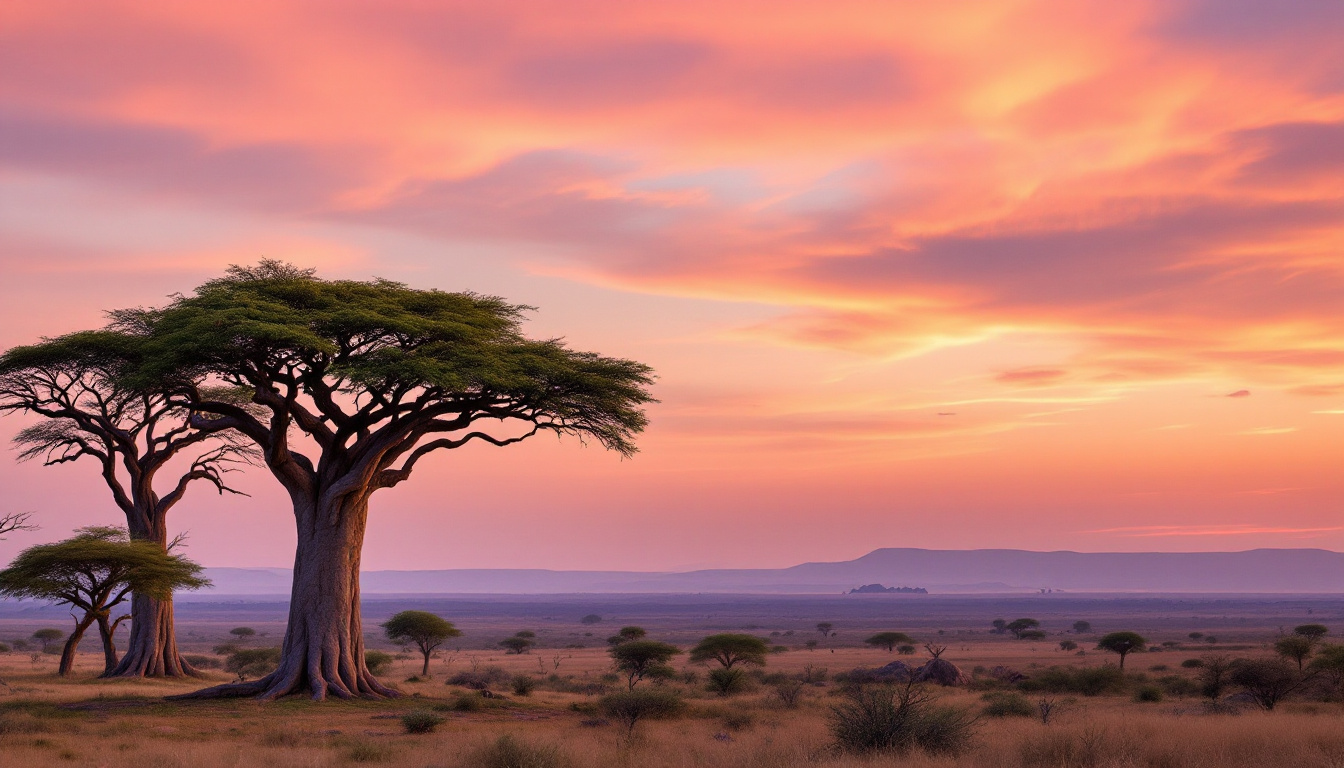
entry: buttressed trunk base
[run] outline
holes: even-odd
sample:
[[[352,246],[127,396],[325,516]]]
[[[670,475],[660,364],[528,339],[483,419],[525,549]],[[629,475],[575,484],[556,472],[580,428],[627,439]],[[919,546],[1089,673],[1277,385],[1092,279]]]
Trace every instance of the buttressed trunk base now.
[[[296,509],[298,536],[291,604],[279,668],[257,681],[221,685],[174,698],[216,698],[253,696],[266,701],[307,691],[313,700],[323,700],[329,695],[341,698],[393,698],[401,694],[379,683],[366,667],[360,610],[359,567],[367,513],[367,498]]]

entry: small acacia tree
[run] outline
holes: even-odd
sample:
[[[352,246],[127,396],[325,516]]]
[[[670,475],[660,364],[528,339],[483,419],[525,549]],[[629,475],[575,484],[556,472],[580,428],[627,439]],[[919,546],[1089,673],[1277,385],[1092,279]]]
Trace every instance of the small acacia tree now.
[[[104,527],[81,528],[74,537],[57,543],[34,546],[21,552],[6,570],[0,572],[0,593],[10,597],[47,600],[68,605],[81,611],[63,649],[58,673],[63,676],[70,671],[78,645],[87,629],[96,622],[103,641],[105,656],[105,673],[115,668],[118,661],[113,639],[113,624],[110,618],[110,609],[125,601],[132,591],[161,597],[177,589],[198,589],[210,583],[199,576],[200,566],[182,557],[167,554],[153,542],[129,540],[123,530]]]
[[[47,466],[86,461],[97,467],[118,508],[123,512],[131,539],[153,541],[165,552],[171,551],[166,518],[193,485],[203,481],[220,492],[238,493],[223,482],[232,464],[249,456],[242,442],[219,427],[187,424],[189,411],[158,390],[128,386],[127,374],[142,358],[142,335],[113,329],[76,333],[9,350],[0,356],[0,413],[27,413],[42,417],[42,421],[21,430],[14,439],[21,460],[40,460]],[[176,648],[171,592],[158,600],[147,593],[135,592],[131,606],[131,633],[127,655],[108,676],[179,676],[196,674]],[[168,483],[159,483],[159,474],[171,475]],[[178,458],[188,459],[181,465],[171,464]]]
[[[616,635],[609,637],[606,641],[611,645],[615,645],[632,641],[641,640],[646,636],[647,632],[644,628],[637,626],[627,626],[621,628]]]
[[[770,646],[763,639],[746,634],[722,633],[706,637],[691,650],[689,657],[690,661],[697,663],[713,660],[721,664],[724,669],[731,669],[738,663],[764,666]]]
[[[429,677],[430,658],[433,651],[449,638],[462,636],[462,632],[451,623],[434,614],[423,611],[410,610],[397,613],[382,625],[389,640],[398,643],[414,643],[423,654],[423,667],[421,676]]]
[[[667,665],[671,658],[683,652],[675,646],[664,642],[638,639],[615,644],[609,651],[617,670],[626,674],[629,688],[633,690],[638,682],[651,674],[663,674],[672,672]]]
[[[1306,660],[1314,651],[1315,643],[1306,636],[1298,635],[1289,635],[1278,639],[1274,644],[1274,648],[1277,654],[1284,658],[1295,662],[1299,671],[1303,670]]]
[[[1304,637],[1314,643],[1319,641],[1329,634],[1329,628],[1321,624],[1313,623],[1296,626],[1293,631],[1295,635]]]
[[[820,622],[816,624],[816,629],[823,637],[827,637],[832,632],[834,625],[830,622]]]
[[[536,643],[534,639],[520,633],[500,641],[499,645],[505,648],[508,653],[520,655],[529,651]]]
[[[1072,627],[1074,634],[1083,634],[1090,633],[1092,629],[1090,622],[1083,620],[1078,620],[1073,623]]]
[[[1126,656],[1131,652],[1144,650],[1146,646],[1146,639],[1136,633],[1127,631],[1108,633],[1098,641],[1097,649],[1119,654],[1120,660],[1119,667],[1123,670]]]
[[[1040,625],[1039,621],[1033,618],[1019,618],[1007,624],[1004,628],[1017,639],[1035,639],[1034,635],[1027,634],[1035,632]]]
[[[305,690],[314,698],[397,696],[369,673],[365,663],[359,604],[359,567],[370,502],[376,492],[403,484],[427,455],[475,444],[510,445],[543,433],[578,436],[626,456],[636,453],[633,437],[645,427],[652,371],[641,363],[570,350],[560,340],[528,340],[520,330],[526,308],[489,296],[415,289],[389,281],[322,280],[309,271],[272,260],[251,268],[236,267],[163,308],[116,312],[115,328],[142,338],[140,363],[131,378],[136,387],[163,390],[196,414],[190,424],[203,429],[231,428],[257,448],[267,469],[290,495],[298,540],[289,615],[280,664],[272,674],[244,684],[220,686],[188,695],[198,697],[253,695],[266,700]],[[250,407],[213,395],[212,383],[247,395]]]
[[[875,634],[864,641],[867,645],[884,648],[891,653],[897,645],[913,643],[913,639],[905,633],[892,631],[888,631]]]

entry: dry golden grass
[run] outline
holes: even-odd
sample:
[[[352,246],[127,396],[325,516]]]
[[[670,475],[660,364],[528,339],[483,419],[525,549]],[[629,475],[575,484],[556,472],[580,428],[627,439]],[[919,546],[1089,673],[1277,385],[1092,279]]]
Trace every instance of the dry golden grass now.
[[[1285,705],[1277,712],[1206,716],[1194,700],[1141,704],[1126,696],[1080,698],[1049,726],[1030,718],[981,719],[970,752],[960,756],[855,757],[831,751],[827,720],[835,686],[808,687],[798,710],[779,708],[764,689],[724,701],[691,685],[677,684],[691,701],[684,717],[640,724],[631,743],[615,727],[585,725],[595,716],[581,711],[594,697],[542,689],[527,697],[509,697],[506,707],[473,712],[441,711],[447,721],[430,735],[403,734],[398,716],[413,709],[448,708],[460,690],[443,684],[452,672],[493,664],[540,676],[543,670],[594,682],[608,669],[606,653],[596,647],[511,656],[488,652],[457,652],[435,661],[432,681],[397,683],[408,696],[391,702],[312,702],[295,699],[266,705],[248,701],[170,703],[161,697],[198,687],[198,681],[96,681],[97,654],[83,654],[77,675],[64,681],[54,676],[54,657],[43,657],[34,665],[25,654],[0,655],[0,675],[11,688],[0,687],[0,767],[61,765],[115,768],[203,768],[246,766],[407,766],[414,768],[489,766],[492,746],[502,735],[543,751],[535,763],[517,768],[787,768],[809,766],[972,766],[988,768],[1135,767],[1199,766],[1234,768],[1344,766],[1344,730],[1340,705],[1303,702]],[[947,654],[965,667],[1008,663],[1023,669],[1055,663],[1100,663],[1095,655],[1080,657],[1020,644],[989,642],[954,646]],[[793,651],[771,657],[770,671],[798,672],[809,664],[837,672],[859,666],[875,666],[895,657],[869,649],[845,648],[834,651]],[[1140,670],[1160,661],[1175,667],[1187,654],[1168,653],[1131,657],[1130,668]],[[947,690],[944,702],[978,710],[982,701],[975,691]],[[415,659],[401,659],[386,679],[404,680],[419,669]]]

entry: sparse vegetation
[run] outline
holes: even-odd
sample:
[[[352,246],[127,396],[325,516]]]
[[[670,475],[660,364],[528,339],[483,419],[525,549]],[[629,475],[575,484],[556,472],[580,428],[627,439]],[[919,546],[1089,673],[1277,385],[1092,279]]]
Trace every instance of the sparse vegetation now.
[[[933,754],[957,754],[966,750],[973,734],[975,718],[964,710],[936,704],[929,690],[912,683],[902,686],[865,686],[852,689],[845,701],[834,706],[831,713],[831,730],[837,747],[843,751],[860,753],[881,752],[905,753],[916,747]]]
[[[430,659],[433,652],[449,638],[462,636],[462,632],[451,623],[429,612],[414,610],[400,611],[382,625],[388,639],[398,644],[414,644],[423,655],[423,663],[421,677],[429,677]],[[376,674],[370,667],[370,672]]]

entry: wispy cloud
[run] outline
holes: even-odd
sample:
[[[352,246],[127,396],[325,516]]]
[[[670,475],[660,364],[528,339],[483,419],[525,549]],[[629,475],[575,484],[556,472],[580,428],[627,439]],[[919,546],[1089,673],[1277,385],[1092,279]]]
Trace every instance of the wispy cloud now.
[[[1140,538],[1171,537],[1232,536],[1257,535],[1290,535],[1324,533],[1344,531],[1344,526],[1318,527],[1291,527],[1240,525],[1216,526],[1170,526],[1142,526],[1107,528],[1079,531],[1086,534],[1100,534]]]

